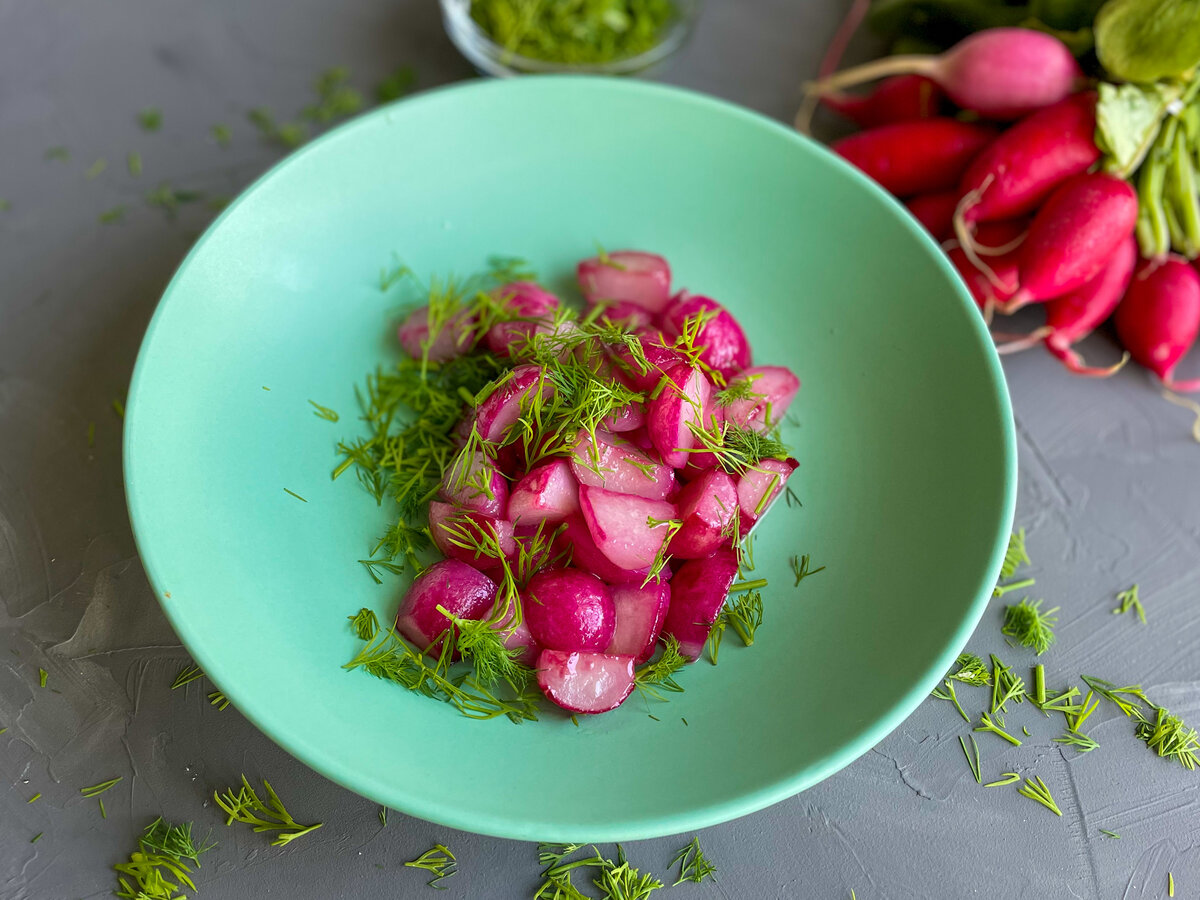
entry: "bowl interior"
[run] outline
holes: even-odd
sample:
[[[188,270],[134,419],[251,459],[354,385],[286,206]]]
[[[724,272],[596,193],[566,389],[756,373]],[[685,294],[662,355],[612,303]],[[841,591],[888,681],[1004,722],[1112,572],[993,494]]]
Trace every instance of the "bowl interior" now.
[[[196,661],[260,729],[315,769],[382,804],[455,827],[522,839],[633,839],[688,830],[753,811],[803,789],[850,762],[898,724],[931,688],[970,634],[996,576],[1012,514],[1016,455],[1007,393],[978,316],[934,246],[889,198],[831,155],[777,124],[715,100],[648,84],[588,78],[533,78],[443,89],[380,110],[339,129],[281,163],[235,203],[197,244],[166,292],[142,347],[127,408],[126,488],[139,549],[165,610]],[[746,324],[758,361],[792,366],[804,382],[786,435],[802,465],[790,483],[804,506],[775,508],[755,541],[756,574],[769,579],[764,626],[750,649],[728,634],[717,668],[703,661],[681,674],[686,691],[664,704],[635,696],[615,713],[573,723],[550,711],[537,723],[468,720],[449,707],[342,666],[359,648],[345,618],[363,606],[393,615],[402,583],[374,584],[359,564],[388,518],[351,477],[330,481],[336,441],[360,434],[353,391],[370,369],[394,356],[391,327],[399,294],[380,292],[379,272],[401,258],[422,274],[470,272],[495,253],[526,256],[552,285],[569,289],[574,260],[593,253],[596,244],[653,249],[673,262],[677,284],[718,297]],[[794,588],[787,558],[806,553],[827,569]],[[310,399],[340,412],[337,424],[315,417]]]

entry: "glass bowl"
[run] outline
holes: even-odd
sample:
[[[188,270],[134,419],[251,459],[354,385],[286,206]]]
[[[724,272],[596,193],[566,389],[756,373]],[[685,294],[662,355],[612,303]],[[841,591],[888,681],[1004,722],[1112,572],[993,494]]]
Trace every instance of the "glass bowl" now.
[[[471,0],[440,0],[446,32],[462,55],[483,74],[500,77],[528,74],[577,73],[605,75],[638,75],[658,65],[681,49],[689,37],[700,12],[701,0],[675,0],[678,15],[666,26],[659,42],[643,53],[597,64],[573,64],[552,62],[520,55],[495,43],[470,15]]]

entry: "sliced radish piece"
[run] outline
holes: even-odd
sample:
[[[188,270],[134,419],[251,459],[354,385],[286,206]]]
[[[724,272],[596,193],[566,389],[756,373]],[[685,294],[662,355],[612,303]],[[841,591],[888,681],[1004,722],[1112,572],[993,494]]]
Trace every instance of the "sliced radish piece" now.
[[[619,706],[631,693],[635,685],[634,660],[632,656],[621,656],[590,652],[567,652],[547,649],[542,651],[538,659],[538,685],[546,696],[557,705],[571,713],[592,714],[607,712]]]
[[[700,558],[709,556],[723,546],[728,547],[733,544],[732,522],[739,509],[739,499],[736,485],[732,477],[720,468],[711,468],[686,485],[677,499],[681,527],[672,540],[670,550],[673,556],[680,558]]]
[[[428,359],[432,362],[444,362],[463,355],[471,350],[475,342],[474,327],[477,321],[463,310],[455,314],[442,324],[428,348]],[[425,350],[424,344],[430,340],[429,308],[425,306],[413,311],[398,328],[397,336],[401,346],[412,358],[421,359]]]
[[[533,638],[527,622],[523,620],[514,627],[510,626],[512,615],[511,611],[500,621],[490,627],[502,635],[502,642],[505,648],[510,650],[519,649],[522,653],[516,657],[516,661],[525,665],[534,666],[541,649]],[[495,612],[495,606],[488,615],[492,616]]]
[[[671,596],[670,585],[664,581],[654,581],[644,587],[636,585],[615,586],[611,591],[615,612],[616,624],[613,637],[605,652],[609,654],[633,656],[639,664],[651,658],[664,623]]]
[[[738,424],[761,433],[769,430],[782,421],[800,386],[800,380],[786,367],[772,366],[749,367],[729,382],[729,389],[749,381],[750,388],[757,396],[752,399],[737,400],[724,407],[721,412],[725,421]]]
[[[611,642],[616,622],[613,601],[608,587],[596,576],[577,569],[569,568],[541,572],[531,578],[522,596],[524,618],[535,641],[543,648],[568,651],[603,651]]]
[[[653,321],[653,314],[644,307],[628,301],[607,301],[602,304],[602,309],[598,316],[598,320],[615,325],[625,331],[634,332],[641,328],[649,327]],[[598,304],[588,304],[592,307]]]
[[[751,365],[752,355],[750,344],[741,326],[725,307],[713,299],[699,295],[691,295],[681,292],[663,313],[663,327],[668,336],[677,337],[686,330],[693,334],[697,318],[704,316],[704,321],[694,333],[691,346],[703,348],[698,357],[706,364],[728,378]]]
[[[764,459],[740,476],[737,485],[737,494],[740,507],[740,524],[743,537],[751,528],[767,512],[771,505],[784,489],[791,473],[799,466],[795,459],[784,460]]]
[[[538,391],[545,400],[552,397],[555,391],[554,384],[541,367],[534,365],[521,365],[511,370],[506,378],[475,410],[474,422],[482,439],[494,443],[501,442],[510,428],[520,417],[527,398]]]
[[[468,454],[459,453],[442,479],[442,495],[452,504],[497,518],[505,518],[509,497],[508,483],[497,468],[494,460],[481,450],[475,450]]]
[[[593,573],[610,585],[618,585],[632,583],[641,584],[649,574],[649,566],[627,569],[614,564],[597,546],[582,516],[571,516],[566,521],[566,528],[556,539],[552,551],[556,559],[561,556],[569,559],[574,567]]]
[[[486,333],[485,342],[492,354],[506,358],[510,353],[510,347],[515,343],[523,343],[534,331],[540,320],[549,320],[560,304],[556,296],[534,282],[512,282],[493,291],[492,295],[509,312],[528,319],[528,321],[497,323]]]
[[[438,607],[440,606],[454,616],[465,619],[482,619],[493,606],[497,589],[495,583],[487,576],[459,560],[447,559],[434,563],[415,579],[404,596],[397,615],[396,627],[400,634],[432,656],[436,656],[440,650],[440,640],[433,646],[437,638],[452,625]]]
[[[682,355],[662,343],[661,336],[655,333],[654,337],[643,337],[641,344],[647,367],[644,372],[641,365],[624,344],[611,349],[614,362],[614,375],[633,390],[641,392],[651,392],[658,386],[665,374],[686,362]]]
[[[659,255],[636,251],[616,251],[605,256],[582,260],[577,267],[577,279],[586,300],[590,303],[601,301],[626,301],[655,313],[660,312],[670,300],[671,271],[667,261]]]
[[[690,451],[698,445],[692,427],[708,421],[710,412],[712,385],[699,368],[683,365],[673,368],[666,376],[667,381],[660,394],[647,403],[647,429],[651,440],[665,463],[673,468],[679,469],[687,465]]]
[[[636,430],[643,427],[646,420],[644,408],[641,403],[631,402],[605,418],[602,423],[603,430],[613,433],[622,433]]]
[[[655,500],[666,499],[676,482],[673,470],[623,441],[602,431],[596,431],[595,442],[585,431],[581,431],[574,447],[571,462],[571,469],[577,481],[582,485],[601,488],[617,493],[628,494]]]
[[[555,459],[529,471],[513,486],[508,503],[508,514],[512,521],[520,526],[535,526],[541,522],[556,523],[579,511],[578,486],[570,465],[565,459]]]
[[[712,625],[716,620],[738,572],[736,552],[722,549],[710,558],[691,560],[679,567],[671,581],[671,600],[663,629],[664,633],[671,634],[678,640],[681,653],[694,661],[701,655]]]
[[[631,570],[650,567],[661,550],[668,533],[668,521],[677,518],[676,506],[668,502],[612,492],[599,488],[580,485],[580,505],[584,519],[597,547],[615,566]]]
[[[471,510],[432,500],[429,507],[430,532],[435,546],[446,557],[464,562],[480,569],[491,569],[500,565],[500,556],[494,551],[483,553],[460,545],[464,543],[477,544],[490,548],[497,543],[505,558],[511,558],[516,552],[513,523]]]

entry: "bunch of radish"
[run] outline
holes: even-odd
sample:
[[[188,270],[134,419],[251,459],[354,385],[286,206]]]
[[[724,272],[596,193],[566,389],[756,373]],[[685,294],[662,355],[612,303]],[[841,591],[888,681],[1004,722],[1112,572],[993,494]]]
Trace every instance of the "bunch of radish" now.
[[[730,471],[717,448],[703,445],[701,433],[769,435],[776,430],[800,385],[785,367],[753,366],[749,341],[731,312],[710,298],[672,290],[669,263],[655,254],[625,250],[582,261],[576,270],[588,320],[616,323],[622,335],[570,373],[585,371],[597,393],[618,385],[634,397],[595,426],[567,436],[546,433],[539,411],[562,389],[562,369],[529,361],[531,346],[568,354],[583,321],[566,313],[557,296],[531,281],[507,284],[491,294],[512,316],[481,333],[464,315],[435,325],[427,308],[416,310],[400,328],[400,344],[412,354],[440,361],[483,350],[514,365],[465,407],[459,428],[460,450],[446,465],[439,496],[429,504],[429,532],[444,558],[422,571],[404,597],[395,623],[399,634],[434,656],[456,620],[488,621],[520,662],[535,669],[537,683],[547,698],[572,713],[602,713],[620,705],[635,687],[635,666],[650,660],[666,634],[690,660],[698,659],[739,572],[739,543],[767,511],[798,464],[786,455],[748,459]],[[501,598],[515,571],[517,596]],[[517,452],[554,445],[550,453]],[[679,350],[681,333],[691,353]]]
[[[827,105],[866,129],[834,142],[831,148],[900,199],[942,245],[990,325],[994,313],[1010,313],[1034,303],[1045,309],[1045,325],[1024,336],[996,334],[1000,352],[1012,352],[1041,343],[1073,373],[1103,377],[1121,366],[1088,367],[1072,346],[1115,314],[1116,334],[1130,357],[1153,372],[1169,390],[1200,391],[1200,379],[1177,380],[1174,371],[1200,333],[1200,277],[1187,261],[1175,256],[1139,260],[1134,233],[1138,218],[1138,195],[1126,180],[1101,171],[1102,153],[1096,142],[1096,94],[1091,91],[1070,51],[1055,36],[1020,28],[994,28],[975,33],[939,56],[897,56],[836,73],[809,85],[810,96],[831,98]],[[866,96],[849,99],[843,89],[877,78],[885,79]]]

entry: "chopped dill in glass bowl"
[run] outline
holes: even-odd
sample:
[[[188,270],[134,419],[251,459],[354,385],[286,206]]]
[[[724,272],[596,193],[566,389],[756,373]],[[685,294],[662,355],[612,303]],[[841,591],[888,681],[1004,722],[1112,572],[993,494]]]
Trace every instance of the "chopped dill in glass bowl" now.
[[[441,0],[446,31],[462,54],[483,74],[503,77],[520,74],[575,73],[630,75],[645,72],[678,51],[688,38],[699,12],[700,0]]]

